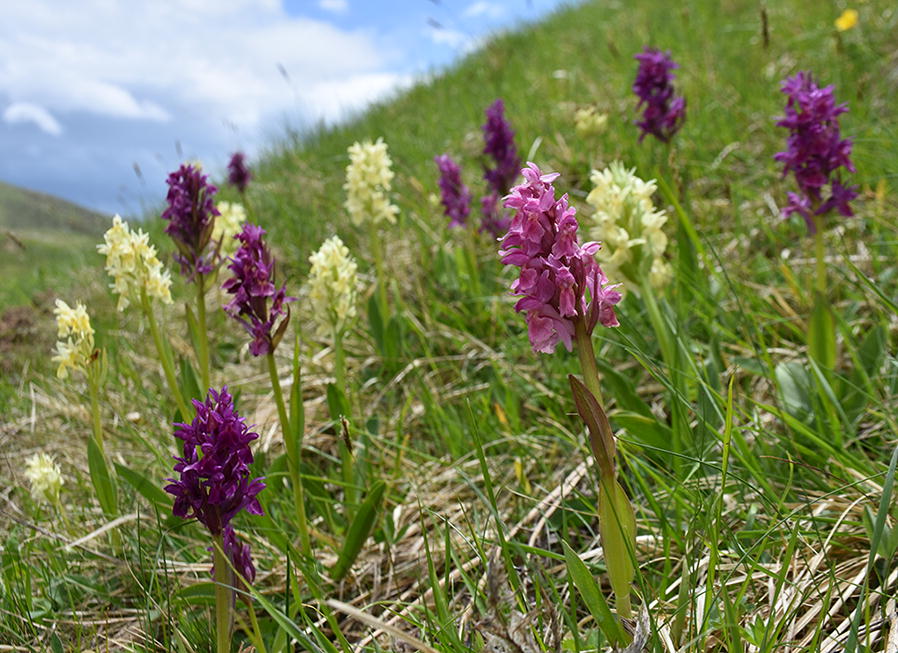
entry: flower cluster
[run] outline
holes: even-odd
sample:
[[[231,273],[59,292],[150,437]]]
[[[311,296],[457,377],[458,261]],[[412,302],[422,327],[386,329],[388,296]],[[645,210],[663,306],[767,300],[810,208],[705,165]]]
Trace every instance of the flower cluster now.
[[[518,176],[521,164],[514,140],[514,132],[504,115],[504,103],[500,98],[486,109],[486,121],[482,127],[484,139],[483,153],[494,161],[494,167],[486,167],[484,175],[489,191],[481,200],[482,215],[481,230],[490,233],[497,238],[506,232],[511,221],[500,208],[500,198],[507,193]]]
[[[119,295],[118,310],[124,310],[132,302],[141,303],[141,296],[144,292],[149,299],[157,299],[165,303],[171,303],[170,287],[171,280],[168,272],[163,270],[161,262],[157,258],[155,248],[149,242],[149,236],[141,230],[131,231],[128,224],[116,214],[113,219],[113,225],[104,235],[104,243],[97,245],[98,252],[106,255],[106,270],[114,280],[110,287]]]
[[[311,312],[318,326],[319,335],[327,336],[342,332],[356,315],[356,306],[359,283],[357,273],[357,265],[346,247],[338,236],[333,236],[324,242],[318,251],[310,256],[309,297],[311,305]]]
[[[79,301],[73,309],[61,299],[57,299],[54,311],[57,321],[58,335],[59,339],[56,344],[56,354],[52,357],[53,362],[58,363],[57,376],[63,379],[67,377],[69,369],[85,371],[91,362],[94,354],[94,332],[85,306]]]
[[[212,239],[219,249],[220,256],[224,259],[229,258],[236,252],[239,244],[236,236],[240,233],[247,218],[246,211],[242,204],[234,202],[219,202],[216,206],[219,214],[215,221],[212,235]]]
[[[376,142],[354,143],[349,149],[350,163],[346,169],[346,181],[343,188],[347,193],[345,207],[354,223],[358,225],[369,221],[377,225],[383,221],[394,223],[399,209],[390,202],[389,195],[394,174],[391,168],[392,162],[388,153],[387,144],[379,137]]]
[[[210,274],[217,262],[217,248],[211,247],[215,218],[220,214],[212,200],[218,189],[209,183],[207,177],[198,165],[181,165],[179,169],[168,176],[167,183],[169,187],[167,195],[168,208],[162,213],[162,219],[169,221],[164,231],[171,236],[178,250],[175,258],[180,265],[181,273],[189,281],[194,281],[197,275]]]
[[[246,165],[245,156],[242,152],[235,152],[232,156],[228,165],[228,181],[231,185],[235,186],[240,193],[244,193],[252,177],[251,173]]]
[[[26,460],[24,473],[30,484],[32,498],[37,502],[45,501],[54,505],[58,504],[61,487],[64,481],[60,469],[51,456],[45,453],[37,453]]]
[[[637,76],[632,88],[639,99],[637,109],[644,107],[642,118],[635,123],[642,131],[639,138],[640,143],[647,134],[651,134],[663,142],[667,142],[680,128],[685,118],[686,100],[681,96],[676,96],[672,83],[674,75],[671,71],[679,67],[670,57],[670,54],[647,46],[642,53],[637,54],[634,58],[639,61]]]
[[[655,209],[651,198],[656,189],[655,180],[645,181],[635,175],[635,170],[627,170],[621,162],[614,162],[603,171],[593,170],[591,177],[593,188],[585,200],[595,209],[592,225],[589,230],[590,237],[602,241],[604,247],[596,254],[607,274],[622,281],[628,289],[637,290],[646,279],[655,288],[664,287],[672,277],[672,268],[662,257],[667,244],[667,237],[662,229],[667,220],[665,213]]]
[[[609,327],[619,325],[613,307],[622,299],[614,284],[610,286],[594,256],[601,246],[596,241],[580,245],[577,234],[576,210],[568,204],[567,194],[556,200],[553,184],[559,173],[543,174],[535,164],[530,163],[521,171],[526,182],[513,188],[504,205],[515,212],[509,231],[501,241],[502,264],[520,266],[520,277],[511,286],[512,293],[521,297],[514,308],[519,312],[526,311],[529,337],[534,352],[553,353],[559,340],[571,352],[576,322],[581,320],[587,334],[591,334],[598,321]]]
[[[606,129],[608,120],[608,115],[600,112],[595,106],[590,105],[576,110],[574,116],[575,129],[578,135],[585,138],[599,135]]]
[[[232,526],[228,525],[222,529],[222,539],[223,551],[241,577],[237,578],[232,573],[230,585],[239,589],[244,589],[242,579],[251,583],[255,580],[256,572],[251,555],[251,550],[249,544],[239,540]],[[214,563],[209,573],[215,578],[215,568]],[[213,551],[211,546],[208,551]]]
[[[810,233],[817,231],[814,216],[821,216],[835,209],[843,216],[853,215],[849,202],[857,197],[856,187],[844,185],[837,173],[840,167],[854,173],[855,168],[851,160],[852,140],[841,138],[838,116],[848,110],[846,104],[836,104],[832,85],[819,89],[810,73],[802,71],[783,81],[782,92],[788,96],[784,117],[776,125],[789,129],[790,133],[785,151],[777,153],[774,158],[784,164],[783,176],[793,172],[799,188],[799,193],[788,193],[789,204],[783,209],[783,215],[800,214],[806,222]],[[824,198],[824,189],[829,186],[828,197]]]
[[[441,200],[445,211],[445,215],[450,218],[449,227],[465,225],[470,212],[471,192],[463,182],[461,176],[461,167],[447,154],[443,154],[433,158],[440,173],[439,185],[441,192]]]
[[[193,400],[197,415],[190,424],[178,423],[174,436],[183,441],[183,457],[175,457],[174,471],[180,475],[178,479],[170,478],[165,490],[175,497],[173,512],[176,516],[200,521],[214,535],[220,535],[236,514],[244,509],[251,514],[259,515],[263,514],[256,495],[266,486],[261,478],[251,479],[248,466],[254,459],[248,444],[260,436],[250,430],[234,408],[232,397],[225,386],[219,393],[210,388],[205,402]]]
[[[289,318],[289,311],[285,304],[296,299],[286,296],[285,285],[278,289],[275,284],[275,261],[263,240],[264,229],[251,223],[245,223],[242,232],[235,237],[241,244],[228,267],[234,275],[223,284],[223,289],[235,297],[223,308],[227,313],[240,322],[253,338],[250,348],[252,355],[259,356],[273,352],[286,329]]]

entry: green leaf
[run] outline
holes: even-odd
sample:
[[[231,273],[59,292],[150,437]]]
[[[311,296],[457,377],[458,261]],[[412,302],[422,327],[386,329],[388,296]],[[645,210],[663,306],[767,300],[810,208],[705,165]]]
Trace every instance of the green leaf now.
[[[783,406],[787,413],[799,420],[804,420],[812,413],[811,395],[810,391],[811,383],[810,377],[807,371],[799,362],[790,361],[778,364],[775,369],[775,375],[783,396]]]
[[[152,504],[167,509],[171,507],[173,497],[162,489],[160,485],[151,481],[141,474],[125,466],[115,462],[114,465],[117,475],[123,479]]]
[[[386,486],[383,481],[377,481],[373,486],[368,495],[359,507],[347,533],[337,561],[331,570],[330,576],[335,580],[341,580],[349,570],[360,552],[363,545],[371,533],[382,504]]]
[[[327,404],[332,421],[339,422],[340,416],[349,417],[351,413],[349,403],[343,391],[335,384],[332,383],[327,385]]]
[[[579,415],[588,428],[591,449],[596,460],[600,473],[604,477],[614,478],[615,447],[614,437],[606,415],[594,396],[582,382],[573,375],[568,375],[569,381]]]
[[[302,398],[302,385],[301,368],[299,352],[299,339],[297,335],[294,344],[292,367],[292,384],[289,399],[289,417],[292,440],[292,444],[296,452],[301,447],[304,436],[305,424],[305,417],[304,406]]]
[[[185,302],[185,315],[188,326],[188,330],[192,343],[195,352],[199,352],[202,345],[201,342],[201,335],[198,321],[191,307],[189,302]]]
[[[562,541],[567,569],[573,583],[597,624],[608,640],[615,645],[624,645],[627,639],[619,623],[611,611],[598,585],[584,563],[566,542]]]
[[[117,493],[103,453],[92,435],[88,440],[88,461],[90,477],[102,509],[106,517],[114,517],[117,512]]]
[[[180,357],[180,386],[181,392],[189,406],[191,399],[197,399],[201,400],[205,397],[205,393],[200,388],[201,383],[198,375],[192,364],[184,357]],[[191,416],[185,416],[185,421],[190,421]]]
[[[383,355],[389,359],[394,359],[399,357],[402,347],[404,328],[404,319],[399,314],[392,316],[388,323],[383,342]]]
[[[807,338],[807,343],[810,355],[822,368],[832,371],[836,362],[836,339],[834,319],[828,298],[824,294],[817,292],[815,296],[814,305],[809,323]]]

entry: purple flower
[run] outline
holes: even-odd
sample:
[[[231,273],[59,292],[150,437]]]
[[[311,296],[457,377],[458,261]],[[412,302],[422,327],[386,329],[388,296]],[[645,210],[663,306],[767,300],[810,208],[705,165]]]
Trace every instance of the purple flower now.
[[[441,200],[445,210],[445,215],[450,218],[449,227],[465,226],[470,210],[471,192],[462,180],[460,166],[447,154],[442,154],[434,158],[440,173],[439,185],[441,192]]]
[[[516,212],[507,233],[502,240],[500,254],[503,264],[520,267],[520,276],[511,286],[512,294],[521,297],[515,305],[516,312],[526,311],[529,338],[534,352],[553,353],[559,340],[571,352],[577,319],[582,320],[589,335],[600,321],[606,327],[619,326],[613,307],[622,299],[616,288],[620,284],[608,285],[608,281],[595,259],[600,243],[591,242],[580,245],[577,236],[576,210],[568,204],[567,194],[556,200],[552,182],[558,177],[558,173],[543,174],[535,164],[528,162],[528,168],[521,170],[526,182],[514,187],[503,204]]]
[[[486,123],[482,126],[484,137],[484,146],[483,153],[494,160],[495,168],[485,168],[484,178],[491,189],[500,196],[508,192],[513,182],[517,179],[521,163],[514,141],[514,133],[504,116],[504,105],[502,99],[498,99],[486,109]]]
[[[635,123],[641,130],[640,143],[647,134],[651,134],[663,142],[667,142],[680,128],[685,118],[686,100],[681,96],[675,96],[672,82],[675,76],[671,71],[679,67],[670,57],[670,53],[646,46],[643,52],[634,56],[640,63],[632,89],[639,99],[637,109],[644,107],[642,118]]]
[[[241,233],[234,236],[242,243],[228,267],[234,274],[221,287],[235,297],[223,308],[226,312],[240,322],[253,338],[250,349],[254,356],[264,355],[274,351],[286,329],[289,319],[289,309],[284,305],[296,299],[286,296],[285,284],[278,289],[275,284],[275,262],[262,237],[265,233],[264,229],[251,223],[246,223]]]
[[[236,577],[232,572],[230,585],[241,590],[245,590],[244,579],[250,583],[255,581],[256,571],[252,560],[250,547],[248,543],[242,542],[238,539],[232,526],[226,525],[222,532],[223,551],[240,576]],[[215,578],[215,568],[214,563],[209,573]],[[213,547],[206,549],[213,553]]]
[[[497,239],[507,232],[512,220],[501,208],[499,194],[494,192],[485,196],[481,199],[482,217],[479,232],[487,232]]]
[[[788,194],[789,201],[782,213],[787,216],[797,213],[805,219],[810,233],[817,231],[814,216],[820,216],[834,210],[845,216],[853,215],[849,202],[858,196],[856,187],[844,185],[836,173],[841,167],[853,173],[856,169],[850,159],[852,140],[841,138],[838,116],[847,111],[847,104],[836,104],[833,85],[820,89],[809,72],[802,71],[784,81],[780,90],[788,97],[784,115],[776,124],[789,130],[786,150],[775,154],[774,159],[784,164],[783,175],[794,174],[800,192]],[[829,196],[825,198],[825,186],[829,186]]]
[[[211,273],[218,262],[218,248],[210,245],[216,216],[220,215],[212,200],[218,189],[209,183],[199,168],[192,165],[181,165],[179,169],[168,176],[167,183],[169,187],[167,195],[168,208],[162,213],[162,218],[168,221],[165,232],[171,236],[178,249],[175,259],[179,262],[181,274],[190,282],[194,281],[197,274],[203,275]]]
[[[240,193],[244,193],[252,177],[251,173],[246,165],[244,153],[238,151],[233,154],[228,165],[228,182],[237,188]]]
[[[206,526],[213,536],[221,534],[228,526],[233,517],[242,510],[257,515],[264,514],[256,496],[265,486],[262,478],[250,479],[248,466],[254,459],[248,443],[260,436],[250,430],[234,409],[232,398],[225,386],[220,393],[210,388],[205,402],[193,400],[197,415],[190,424],[177,423],[174,435],[183,441],[183,457],[175,457],[174,471],[180,475],[179,479],[170,478],[165,490],[175,497],[173,512],[176,516],[196,519]]]

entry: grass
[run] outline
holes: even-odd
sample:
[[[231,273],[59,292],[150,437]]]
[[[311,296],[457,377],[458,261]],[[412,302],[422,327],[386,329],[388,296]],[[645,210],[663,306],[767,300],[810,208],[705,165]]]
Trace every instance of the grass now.
[[[661,182],[675,283],[660,299],[660,328],[636,295],[619,306],[620,328],[595,331],[605,401],[618,439],[622,479],[637,511],[638,608],[645,608],[632,627],[656,651],[875,651],[896,640],[894,563],[898,539],[894,493],[898,367],[896,363],[896,113],[893,96],[895,14],[886,2],[863,2],[859,28],[836,37],[832,25],[842,6],[798,1],[767,6],[767,45],[755,2],[696,3],[682,7],[649,1],[568,8],[538,25],[498,37],[445,73],[335,129],[288,135],[257,164],[248,202],[274,243],[296,303],[291,327],[301,335],[305,500],[315,536],[312,560],[299,555],[293,500],[275,406],[263,364],[245,353],[243,335],[218,312],[210,313],[214,385],[228,384],[259,433],[254,469],[267,477],[264,517],[238,516],[237,531],[251,543],[259,574],[252,592],[267,650],[283,650],[291,636],[309,650],[546,650],[589,651],[608,646],[595,612],[565,560],[565,542],[585,566],[603,596],[609,594],[595,516],[597,477],[565,376],[579,373],[575,355],[535,356],[506,291],[513,274],[498,264],[493,242],[478,242],[476,285],[458,233],[448,232],[429,198],[436,189],[433,155],[447,151],[461,159],[468,184],[479,194],[480,127],[484,106],[503,96],[522,154],[563,175],[555,185],[569,194],[585,220],[589,170],[619,159]],[[82,383],[57,381],[39,361],[21,375],[3,425],[3,453],[12,473],[0,528],[0,641],[19,649],[207,650],[212,639],[208,543],[198,527],[173,517],[158,489],[170,472],[173,412],[144,325],[136,314],[116,315],[96,261],[70,297],[86,300],[111,363],[102,408],[112,460],[150,481],[138,491],[120,475],[119,543],[110,538],[90,484],[84,443],[91,424]],[[782,109],[779,81],[800,69],[811,69],[850,106],[841,127],[855,142],[858,217],[832,220],[825,245],[838,344],[837,365],[824,370],[807,355],[806,332],[812,311],[813,247],[803,225],[777,216],[791,186],[772,159],[785,138],[773,122]],[[381,136],[390,145],[400,222],[384,231],[392,314],[375,329],[367,295],[345,345],[351,391],[343,402],[332,390],[333,350],[314,336],[303,286],[309,254],[336,232],[360,260],[370,293],[373,266],[365,232],[352,226],[342,208],[346,148],[356,140]],[[676,85],[689,100],[687,122],[670,148],[635,140],[632,55],[648,42],[671,51],[680,64]],[[20,475],[21,457],[40,448],[62,461],[68,526],[30,500]],[[384,501],[348,575],[337,584],[329,575],[362,504],[382,480]],[[610,115],[608,131],[592,140],[579,138],[573,129],[573,109],[593,102]],[[173,350],[190,359],[189,338],[178,303],[163,314]],[[290,380],[290,337],[277,352],[282,383]],[[659,345],[659,329],[673,344],[666,355]],[[347,415],[348,454],[338,413]]]

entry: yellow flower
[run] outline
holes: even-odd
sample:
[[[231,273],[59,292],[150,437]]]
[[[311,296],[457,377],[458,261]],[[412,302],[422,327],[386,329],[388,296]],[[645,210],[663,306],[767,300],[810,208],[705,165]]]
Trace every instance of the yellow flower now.
[[[348,150],[350,162],[346,169],[346,181],[343,188],[348,192],[345,207],[354,223],[358,225],[368,221],[378,224],[384,221],[394,223],[399,209],[388,200],[394,174],[391,168],[392,162],[387,149],[387,144],[379,137],[376,142],[354,143]]]
[[[309,258],[311,269],[308,283],[311,312],[317,324],[318,333],[323,336],[332,335],[343,330],[356,316],[356,303],[359,284],[357,273],[357,264],[338,236],[333,236],[322,244],[321,248]]]
[[[59,467],[50,456],[44,453],[38,453],[28,458],[25,463],[25,477],[29,480],[31,487],[31,494],[34,500],[38,502],[45,501],[52,504],[57,504],[59,500],[59,493],[64,481]]]
[[[835,21],[835,27],[839,32],[846,31],[853,28],[857,25],[859,18],[858,12],[854,9],[845,9],[842,13]]]
[[[58,335],[59,340],[56,345],[56,352],[51,361],[58,363],[57,376],[66,379],[69,369],[86,371],[92,359],[94,348],[93,330],[85,306],[79,302],[73,309],[60,299],[57,299],[54,311],[57,319]]]
[[[236,252],[240,243],[234,236],[241,232],[243,225],[247,220],[247,214],[242,204],[222,201],[215,206],[221,214],[216,217],[213,229],[212,241],[221,241],[220,250],[222,257],[230,257]]]
[[[656,288],[664,287],[672,278],[672,269],[663,257],[668,240],[662,228],[667,220],[666,213],[655,209],[651,198],[656,189],[655,180],[645,181],[635,175],[635,170],[628,170],[619,162],[613,162],[606,170],[592,172],[591,179],[594,187],[585,200],[595,209],[591,224],[585,223],[591,238],[601,241],[603,245],[596,255],[610,281],[624,283],[626,288],[637,291],[646,280]]]
[[[170,287],[171,281],[169,273],[164,270],[156,255],[156,248],[149,243],[149,235],[140,230],[131,231],[127,222],[123,221],[120,216],[114,215],[112,227],[104,234],[104,243],[97,245],[98,252],[106,255],[106,270],[114,280],[110,287],[119,295],[118,310],[124,310],[132,302],[141,303],[141,291],[145,291],[150,299],[158,299],[165,303],[171,303]]]

